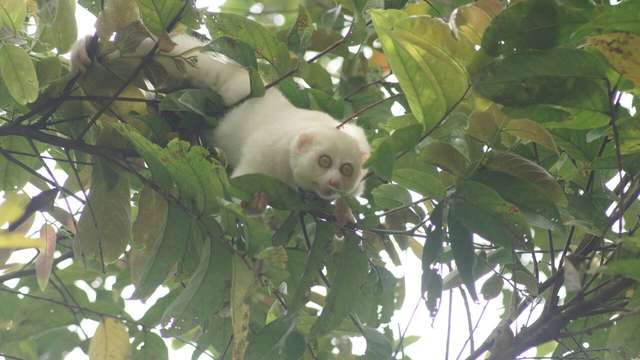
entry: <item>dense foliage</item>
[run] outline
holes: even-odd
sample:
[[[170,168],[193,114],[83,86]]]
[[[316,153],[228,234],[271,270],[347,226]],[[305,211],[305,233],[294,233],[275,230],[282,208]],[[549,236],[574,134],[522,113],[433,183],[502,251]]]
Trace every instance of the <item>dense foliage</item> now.
[[[410,342],[390,326],[391,317],[404,302],[404,286],[421,286],[428,311],[436,315],[444,292],[479,302],[502,301],[505,309],[500,319],[469,318],[468,325],[454,324],[454,336],[470,337],[464,356],[509,360],[536,346],[540,355],[576,359],[629,359],[640,355],[637,281],[640,277],[640,119],[634,107],[640,103],[640,0],[622,0],[613,5],[603,0],[433,0],[429,1],[373,0],[261,1],[227,0],[220,13],[210,13],[179,0],[79,0],[3,0],[0,4],[0,189],[4,193],[0,209],[0,283],[0,353],[26,359],[57,359],[78,346],[94,359],[164,359],[168,353],[163,338],[194,345],[194,357],[246,359],[409,359],[402,350]],[[364,127],[373,147],[364,198],[347,200],[358,219],[355,225],[336,229],[332,205],[303,195],[276,180],[258,174],[229,179],[223,156],[201,137],[225,111],[218,95],[208,89],[177,89],[154,57],[155,50],[171,48],[165,32],[207,29],[212,40],[204,49],[224,53],[251,71],[253,96],[262,96],[266,87],[277,86],[296,106],[319,110]],[[90,52],[98,57],[85,77],[70,74],[66,54],[76,39],[75,6],[83,6],[100,18]],[[166,293],[137,321],[126,312],[121,291],[134,284],[133,298],[147,299],[161,286]],[[406,284],[387,269],[409,255],[422,260],[422,284]],[[238,203],[258,191],[268,192],[271,206],[261,217],[248,217]],[[160,39],[149,54],[128,57],[149,31]],[[495,322],[495,331],[484,340],[472,335],[477,321]],[[37,256],[5,265],[11,253],[23,248],[38,248]],[[365,355],[352,355],[350,337],[364,336],[367,345]],[[101,322],[95,334],[85,334],[79,325],[84,318]],[[172,58],[178,67],[192,66],[189,52]]]

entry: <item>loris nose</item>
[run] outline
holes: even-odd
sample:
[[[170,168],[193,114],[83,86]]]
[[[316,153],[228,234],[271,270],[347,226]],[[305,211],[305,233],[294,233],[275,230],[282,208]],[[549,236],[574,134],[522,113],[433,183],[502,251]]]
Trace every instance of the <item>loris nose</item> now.
[[[335,179],[331,179],[328,181],[328,185],[333,188],[338,188],[339,186],[339,181]]]

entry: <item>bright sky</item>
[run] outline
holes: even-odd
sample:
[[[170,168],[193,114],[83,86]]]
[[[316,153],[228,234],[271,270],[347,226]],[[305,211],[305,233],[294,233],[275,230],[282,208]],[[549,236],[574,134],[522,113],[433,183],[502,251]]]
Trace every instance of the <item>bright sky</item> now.
[[[398,277],[404,276],[406,284],[405,304],[394,316],[391,325],[392,330],[397,334],[408,327],[407,336],[417,335],[422,339],[407,347],[405,352],[414,359],[444,359],[445,355],[449,292],[445,292],[440,311],[434,321],[430,318],[420,297],[421,267],[420,260],[409,250],[401,254],[404,267],[397,268],[390,264],[390,270]],[[449,359],[456,359],[458,352],[468,335],[467,318],[458,290],[454,291],[453,310],[451,317],[452,331]],[[495,325],[501,312],[501,301],[494,300],[487,308],[475,334],[476,347],[480,344]],[[134,292],[132,287],[123,292],[127,310],[135,319],[139,319],[156,300],[167,293],[167,289],[159,289],[145,304],[137,300],[126,300]],[[88,34],[93,34],[95,17],[79,5],[76,16],[78,24],[78,36],[82,37]],[[185,359],[191,356],[192,348],[186,345],[183,349],[170,350],[170,358],[175,359]],[[197,5],[216,12],[224,0],[198,0]],[[85,319],[81,324],[84,331],[91,337],[95,331],[98,322]],[[470,303],[473,324],[475,324],[484,306],[482,302],[478,304]],[[79,349],[76,349],[65,358],[71,360],[85,359],[89,358]],[[363,354],[365,349],[364,338],[355,338],[354,349],[359,354]],[[27,253],[23,252],[13,255],[9,262],[20,262],[24,258],[29,258]],[[91,296],[96,294],[91,287],[83,283],[77,283]],[[632,96],[624,96],[623,105],[629,108]],[[107,279],[105,286],[109,290],[116,279]],[[61,183],[66,175],[61,172],[55,175]],[[32,195],[38,192],[34,187],[27,191]],[[199,359],[211,359],[203,354]],[[468,346],[465,353],[461,358],[468,356]],[[414,309],[417,309],[411,320]]]

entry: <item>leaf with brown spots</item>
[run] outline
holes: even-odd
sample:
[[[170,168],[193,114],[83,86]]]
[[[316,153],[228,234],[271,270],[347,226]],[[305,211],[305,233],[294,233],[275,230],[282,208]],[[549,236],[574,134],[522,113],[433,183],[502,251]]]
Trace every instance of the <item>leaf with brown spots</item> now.
[[[631,33],[619,32],[611,33],[593,36],[588,39],[587,43],[601,51],[614,68],[635,83],[635,85],[640,86],[640,36]]]

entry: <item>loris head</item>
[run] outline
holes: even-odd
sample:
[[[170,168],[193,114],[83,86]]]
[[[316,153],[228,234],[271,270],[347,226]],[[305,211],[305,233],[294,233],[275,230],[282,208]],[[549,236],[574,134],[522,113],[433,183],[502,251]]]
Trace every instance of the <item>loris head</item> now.
[[[329,126],[306,130],[297,136],[292,145],[290,164],[295,183],[303,189],[315,192],[319,197],[329,200],[337,198],[342,193],[354,195],[359,195],[363,187],[361,181],[366,172],[362,167],[370,152],[370,148],[362,129],[356,126],[340,129]]]

